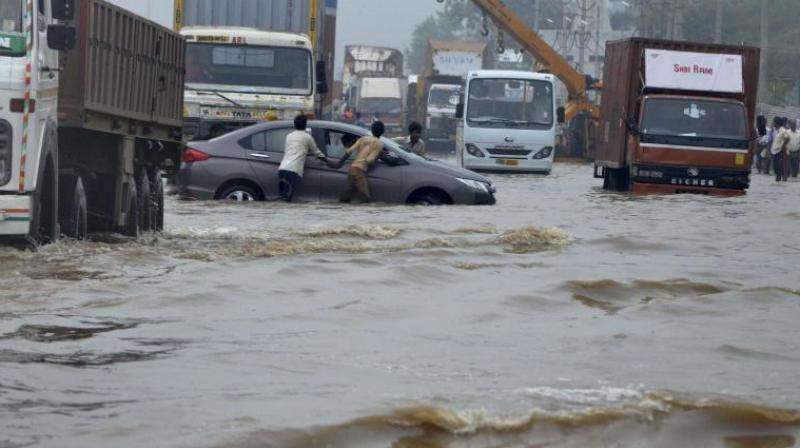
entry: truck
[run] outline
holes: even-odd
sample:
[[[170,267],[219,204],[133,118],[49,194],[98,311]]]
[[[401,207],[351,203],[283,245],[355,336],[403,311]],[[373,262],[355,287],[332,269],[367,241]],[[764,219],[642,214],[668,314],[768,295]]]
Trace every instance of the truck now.
[[[742,195],[749,186],[751,158],[755,150],[754,128],[759,77],[760,50],[754,47],[634,38],[607,43],[603,92],[601,106],[594,177],[602,178],[606,189],[639,193],[692,193],[722,195]]]
[[[404,78],[404,56],[398,49],[360,45],[352,45],[345,48],[345,60],[342,77],[344,106],[351,111],[361,113],[364,119],[368,121],[374,118],[383,121],[390,136],[401,135],[404,131],[404,101],[407,88],[406,78]]]
[[[163,171],[173,172],[180,163],[185,41],[179,34],[102,0],[6,0],[0,9],[2,24],[0,41],[0,238],[20,239],[39,244],[55,241],[63,234],[81,240],[91,231],[114,231],[137,237],[141,231],[163,229],[164,197]]]
[[[176,27],[187,40],[187,68],[185,94],[185,140],[206,140],[261,121],[276,119],[292,119],[299,114],[320,118],[331,107],[328,92],[329,62],[332,67],[334,39],[327,34],[335,34],[335,27],[324,26],[324,35],[318,32],[320,23],[335,22],[335,16],[327,13],[331,8],[312,0],[294,0],[290,2],[277,2],[268,8],[253,2],[245,4],[237,0],[219,0],[212,2],[197,0],[176,1]]]
[[[451,152],[455,149],[456,129],[457,125],[456,110],[467,73],[471,71],[483,69],[487,59],[487,44],[480,42],[429,40],[424,69],[417,81],[413,96],[409,101],[411,107],[414,111],[412,118],[425,126],[427,147],[429,151],[438,151]]]

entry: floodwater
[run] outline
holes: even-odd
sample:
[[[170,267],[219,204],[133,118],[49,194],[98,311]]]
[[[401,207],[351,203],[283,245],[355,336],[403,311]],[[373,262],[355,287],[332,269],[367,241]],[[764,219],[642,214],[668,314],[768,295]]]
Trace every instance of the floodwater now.
[[[107,236],[90,243],[61,242],[32,253],[2,248],[0,261],[0,447],[428,447],[435,448],[544,447],[692,447],[765,448],[800,446],[800,182],[778,183],[756,174],[750,195],[734,198],[690,196],[640,197],[602,192],[588,165],[559,164],[551,176],[495,175],[500,201],[495,207],[420,207],[202,203],[168,200],[167,231],[134,242]]]

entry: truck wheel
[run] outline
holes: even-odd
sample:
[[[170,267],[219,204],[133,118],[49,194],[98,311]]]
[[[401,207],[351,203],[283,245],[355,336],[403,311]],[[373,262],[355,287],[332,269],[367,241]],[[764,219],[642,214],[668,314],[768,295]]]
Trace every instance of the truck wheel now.
[[[139,227],[141,231],[150,231],[153,227],[154,216],[153,203],[151,195],[151,186],[149,177],[145,169],[141,168],[136,178],[137,201],[139,217]]]
[[[47,164],[33,198],[33,202],[32,219],[30,229],[30,235],[35,244],[46,244],[56,241],[59,233],[58,228],[58,182],[54,160],[49,156],[45,162]]]
[[[123,235],[131,237],[138,238],[140,234],[140,229],[139,225],[140,221],[136,187],[135,182],[129,182],[128,203],[126,207],[126,224],[119,230]]]
[[[67,182],[62,183],[66,188],[60,199],[61,203],[61,229],[65,236],[79,240],[86,240],[88,232],[87,199],[81,176],[68,179]]]
[[[165,194],[164,189],[164,184],[162,175],[159,170],[154,170],[151,176],[150,183],[151,181],[151,194],[153,199],[152,203],[154,208],[153,223],[153,230],[158,231],[162,231],[164,227],[164,198]]]

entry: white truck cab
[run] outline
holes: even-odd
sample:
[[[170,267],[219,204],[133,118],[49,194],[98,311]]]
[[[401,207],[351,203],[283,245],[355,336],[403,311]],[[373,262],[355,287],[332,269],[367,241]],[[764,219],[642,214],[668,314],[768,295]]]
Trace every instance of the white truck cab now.
[[[482,70],[468,72],[464,94],[464,101],[458,105],[457,158],[461,165],[467,169],[490,171],[521,171],[549,173],[553,166],[557,121],[554,97],[554,75],[516,71]]]
[[[306,35],[262,30],[243,27],[186,27],[181,30],[187,41],[186,63],[187,67],[184,101],[184,135],[186,139],[207,139],[256,122],[271,119],[293,119],[297,114],[314,115],[316,94],[327,92],[324,66],[315,67],[312,43]]]

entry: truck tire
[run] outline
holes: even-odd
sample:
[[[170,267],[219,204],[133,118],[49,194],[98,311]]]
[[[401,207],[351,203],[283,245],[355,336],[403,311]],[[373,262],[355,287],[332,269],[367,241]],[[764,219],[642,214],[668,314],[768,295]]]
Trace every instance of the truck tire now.
[[[123,235],[136,238],[140,237],[140,229],[139,225],[140,221],[136,187],[135,182],[129,182],[128,203],[126,207],[126,223],[119,230]]]
[[[140,168],[136,178],[136,192],[139,220],[139,225],[140,231],[149,231],[153,229],[154,221],[154,214],[153,199],[151,196],[151,183],[146,169]]]
[[[39,184],[33,195],[33,202],[32,219],[29,233],[34,244],[40,245],[55,242],[59,236],[58,223],[59,210],[58,209],[58,185],[57,168],[55,159],[51,154],[45,157],[45,167],[39,179]]]
[[[151,194],[153,199],[152,202],[154,208],[153,221],[153,230],[158,232],[163,231],[164,225],[164,203],[165,191],[163,179],[161,172],[157,169],[152,172],[150,179]]]
[[[86,240],[88,233],[88,223],[87,200],[81,176],[74,177],[70,176],[62,185],[64,189],[60,199],[60,220],[62,233],[68,237],[80,240]]]

